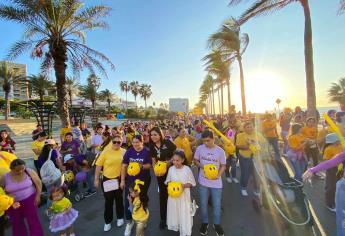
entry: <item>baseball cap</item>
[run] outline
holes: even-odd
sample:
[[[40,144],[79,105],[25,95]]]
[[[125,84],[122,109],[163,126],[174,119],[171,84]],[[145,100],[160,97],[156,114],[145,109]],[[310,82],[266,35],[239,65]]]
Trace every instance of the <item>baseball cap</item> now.
[[[326,144],[332,144],[338,141],[339,141],[339,138],[338,137],[335,133],[331,133],[327,135],[326,138]]]

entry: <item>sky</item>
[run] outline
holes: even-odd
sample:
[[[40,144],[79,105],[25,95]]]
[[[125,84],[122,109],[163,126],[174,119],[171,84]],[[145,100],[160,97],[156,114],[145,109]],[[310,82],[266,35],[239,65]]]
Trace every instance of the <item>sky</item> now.
[[[116,66],[116,71],[108,70],[109,79],[102,78],[101,90],[108,88],[124,99],[125,95],[120,90],[119,85],[120,81],[135,81],[151,84],[153,93],[147,104],[168,103],[169,98],[188,98],[192,107],[199,100],[199,88],[206,74],[201,59],[211,50],[207,48],[207,40],[210,35],[218,30],[225,19],[238,16],[250,5],[244,4],[234,7],[228,7],[228,0],[145,0],[89,0],[87,4],[104,4],[112,7],[111,15],[106,20],[110,26],[110,30],[98,30],[87,33],[87,45],[106,54]],[[306,106],[306,97],[304,63],[304,19],[302,6],[298,2],[270,15],[253,19],[242,26],[241,31],[249,34],[250,43],[243,57],[247,103],[247,110],[256,111],[274,110],[276,98],[282,99],[281,107]],[[345,15],[337,15],[338,1],[310,0],[313,31],[314,63],[317,102],[318,106],[335,105],[328,102],[327,90],[333,82],[345,75],[344,44],[345,33],[344,29]],[[0,30],[4,33],[0,39],[0,58],[4,58],[11,44],[22,37],[24,26],[0,20]],[[234,62],[231,69],[231,98],[237,109],[241,107],[238,63]],[[39,61],[31,59],[28,52],[18,58],[16,62],[27,64],[29,74],[39,73]],[[85,71],[80,80],[85,83],[87,75]],[[135,100],[130,94],[129,99]],[[142,105],[143,101],[138,102]]]

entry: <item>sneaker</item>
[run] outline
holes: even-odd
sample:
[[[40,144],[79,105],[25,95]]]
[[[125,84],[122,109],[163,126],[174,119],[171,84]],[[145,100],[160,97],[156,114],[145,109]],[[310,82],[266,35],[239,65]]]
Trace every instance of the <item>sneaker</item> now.
[[[228,183],[232,183],[232,179],[229,177],[227,177],[226,180]]]
[[[201,225],[200,232],[200,234],[203,235],[207,235],[208,231],[208,224],[204,223]]]
[[[216,232],[217,236],[224,236],[224,232],[221,226],[219,225],[213,225],[214,228]]]
[[[96,191],[87,191],[84,196],[86,198],[90,197],[96,194]]]
[[[336,208],[333,206],[327,206],[326,204],[326,208],[332,212],[336,212]]]
[[[167,226],[165,221],[160,221],[159,228],[162,230],[166,228]]]
[[[242,196],[248,196],[247,190],[243,189],[241,191]]]
[[[238,178],[232,178],[232,181],[237,184],[240,182],[236,179]]]
[[[117,222],[117,227],[122,227],[120,226],[124,225],[124,219],[118,219]]]
[[[104,227],[104,232],[106,232],[110,231],[111,227],[111,224],[105,224]]]
[[[126,228],[125,231],[124,236],[130,236],[131,235],[131,231],[134,225],[134,221],[133,220],[131,221],[130,222],[126,224]]]

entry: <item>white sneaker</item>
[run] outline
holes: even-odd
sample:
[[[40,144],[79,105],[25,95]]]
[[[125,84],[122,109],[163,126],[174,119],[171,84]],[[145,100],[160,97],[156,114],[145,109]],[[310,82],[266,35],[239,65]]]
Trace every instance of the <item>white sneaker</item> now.
[[[228,183],[232,183],[232,179],[229,177],[227,177],[226,180]]]
[[[232,178],[232,181],[237,184],[240,182],[236,179],[238,178]]]
[[[111,227],[111,224],[105,224],[104,227],[104,232],[106,232],[110,231]]]
[[[126,228],[125,231],[124,236],[130,236],[131,232],[132,229],[134,225],[134,221],[132,220],[131,222],[126,224]]]
[[[243,189],[241,191],[242,196],[248,196],[247,190]]]
[[[118,219],[117,222],[117,227],[122,227],[120,226],[124,225],[124,219]]]

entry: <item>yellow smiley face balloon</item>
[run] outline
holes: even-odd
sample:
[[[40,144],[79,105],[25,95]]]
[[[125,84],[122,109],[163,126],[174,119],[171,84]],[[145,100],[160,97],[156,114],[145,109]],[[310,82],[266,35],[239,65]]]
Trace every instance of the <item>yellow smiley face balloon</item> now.
[[[169,182],[168,185],[168,195],[173,198],[179,198],[181,195],[183,191],[182,184],[181,182]]]
[[[159,161],[155,164],[154,169],[154,171],[155,175],[160,176],[165,175],[167,171],[167,163],[165,162]]]
[[[130,162],[127,169],[127,174],[131,176],[135,176],[139,174],[140,172],[140,167],[139,163],[135,162]]]
[[[69,184],[70,183],[74,181],[74,173],[71,171],[66,171],[64,174],[65,182],[66,180]]]
[[[203,170],[204,168],[204,173],[206,178],[212,180],[217,179],[218,177],[218,169],[215,164],[205,164]]]

